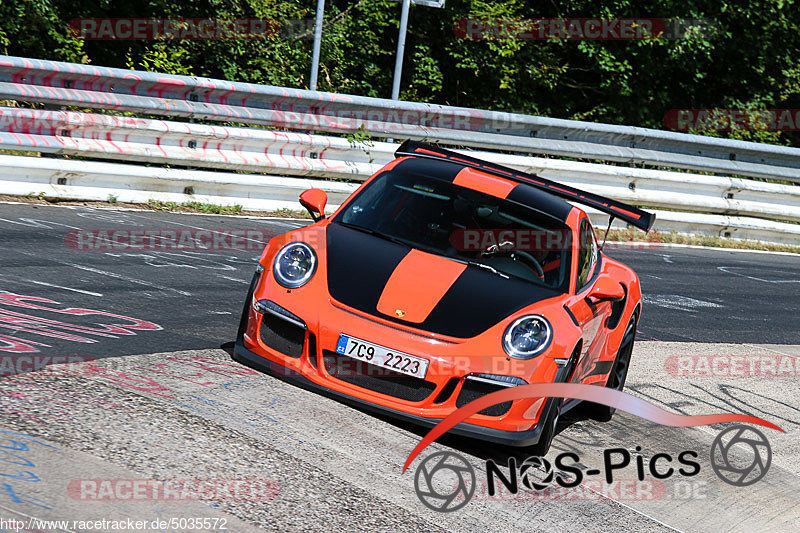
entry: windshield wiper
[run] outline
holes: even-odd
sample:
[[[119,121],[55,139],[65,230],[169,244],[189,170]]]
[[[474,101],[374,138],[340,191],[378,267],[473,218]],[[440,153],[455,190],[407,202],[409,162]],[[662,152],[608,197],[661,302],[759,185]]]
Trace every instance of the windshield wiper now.
[[[493,267],[489,265],[475,261],[471,260],[456,259],[451,257],[453,259],[460,262],[486,270],[502,277],[506,279],[510,279],[510,276],[504,273],[499,271]]]
[[[394,243],[409,247],[415,247],[416,245],[403,240],[377,231],[373,229],[355,224],[344,222],[336,222],[345,227],[360,231]]]

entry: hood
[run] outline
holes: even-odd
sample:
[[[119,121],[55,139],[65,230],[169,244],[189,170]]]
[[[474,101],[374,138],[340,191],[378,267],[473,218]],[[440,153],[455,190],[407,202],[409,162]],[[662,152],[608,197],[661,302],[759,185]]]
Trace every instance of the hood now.
[[[327,227],[327,278],[330,295],[339,302],[374,316],[430,332],[458,338],[469,338],[477,336],[513,313],[534,303],[559,295],[560,291],[513,278],[507,279],[482,269],[391,242],[332,222]]]

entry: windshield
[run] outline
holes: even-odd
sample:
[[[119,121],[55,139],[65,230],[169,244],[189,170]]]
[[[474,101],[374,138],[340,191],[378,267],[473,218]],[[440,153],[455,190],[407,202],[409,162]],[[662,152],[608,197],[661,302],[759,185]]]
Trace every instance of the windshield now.
[[[520,204],[455,185],[451,182],[418,173],[396,169],[382,173],[359,193],[332,222],[418,249],[464,262],[501,276],[518,278],[567,292],[569,283],[570,247],[571,232],[564,223]]]

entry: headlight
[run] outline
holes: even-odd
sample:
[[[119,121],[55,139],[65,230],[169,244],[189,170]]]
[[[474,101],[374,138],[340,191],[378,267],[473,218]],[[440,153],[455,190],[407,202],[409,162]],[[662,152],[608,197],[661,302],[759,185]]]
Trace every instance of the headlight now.
[[[552,339],[552,329],[549,323],[544,317],[537,315],[526,315],[514,321],[506,330],[503,337],[503,347],[508,356],[518,359],[530,359],[542,353],[549,345]]]
[[[312,248],[308,245],[302,242],[296,242],[285,245],[276,255],[273,266],[273,273],[276,280],[279,284],[287,288],[297,288],[302,286],[308,282],[314,274],[317,266],[317,258]]]

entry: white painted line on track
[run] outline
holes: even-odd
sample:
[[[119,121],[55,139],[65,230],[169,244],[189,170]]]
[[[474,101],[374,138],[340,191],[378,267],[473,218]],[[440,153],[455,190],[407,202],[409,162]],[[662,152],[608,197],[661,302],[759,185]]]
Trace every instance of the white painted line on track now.
[[[104,294],[95,292],[52,284],[35,280],[24,278],[19,276],[4,274],[0,274],[0,279],[14,283],[24,284],[29,283],[51,287],[76,292],[93,296],[102,297]]]
[[[736,269],[744,269],[744,267],[738,267],[718,266],[717,269],[728,274],[730,274],[742,277],[756,281],[773,284],[794,283],[800,283],[800,279],[778,280],[770,280],[731,271],[731,270]],[[774,269],[769,270],[764,271],[777,271]],[[780,272],[787,272],[783,271],[777,270]]]
[[[792,256],[800,258],[800,254],[795,252],[775,251],[766,250],[746,249],[705,246],[674,243],[662,243],[642,241],[607,241],[607,244],[628,248],[632,250],[650,251],[652,249],[665,248],[679,248],[740,253],[753,253]]]
[[[87,271],[121,280],[127,281],[131,283],[142,285],[165,291],[174,292],[183,296],[192,296],[192,293],[138,279],[111,272],[82,265],[50,258],[49,261],[57,263],[74,268]],[[39,257],[32,253],[20,251],[17,252],[34,257]]]
[[[102,297],[104,294],[100,293],[67,287],[34,280],[19,278],[23,281],[35,284],[40,285],[71,291],[79,293],[98,297]]]
[[[72,229],[80,230],[81,228],[62,223],[27,217],[21,217],[16,221],[3,218],[0,218],[0,221],[28,227],[36,227],[48,229],[53,229],[51,225],[66,227]]]
[[[217,275],[217,277],[222,278],[227,280],[249,285],[250,282],[245,280],[238,279],[223,275]]]
[[[665,527],[679,533],[684,533],[684,531],[668,524],[622,501],[611,498],[599,491],[593,489],[587,486],[586,491],[592,492],[609,501],[611,501],[636,513]]]
[[[748,343],[744,343],[741,345],[752,347],[757,349],[761,349],[773,352],[777,354],[783,355],[789,357],[800,358],[800,355],[788,353],[779,350],[767,345],[761,345]]]
[[[58,261],[58,262],[74,268],[84,270],[95,273],[118,279],[121,279],[133,283],[152,287],[161,290],[174,292],[184,296],[193,296],[190,292],[172,288],[126,276],[82,265]]]
[[[679,295],[663,294],[647,294],[642,297],[643,302],[666,308],[690,312],[697,312],[693,309],[702,308],[720,308],[724,306],[715,303]]]

